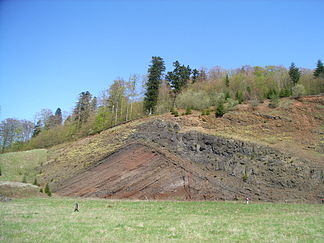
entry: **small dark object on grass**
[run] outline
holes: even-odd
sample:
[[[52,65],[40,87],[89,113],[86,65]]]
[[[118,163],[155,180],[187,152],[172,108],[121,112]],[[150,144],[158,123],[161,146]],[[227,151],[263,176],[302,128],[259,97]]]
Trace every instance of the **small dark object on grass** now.
[[[75,205],[74,213],[75,212],[79,212],[79,206],[77,202]]]

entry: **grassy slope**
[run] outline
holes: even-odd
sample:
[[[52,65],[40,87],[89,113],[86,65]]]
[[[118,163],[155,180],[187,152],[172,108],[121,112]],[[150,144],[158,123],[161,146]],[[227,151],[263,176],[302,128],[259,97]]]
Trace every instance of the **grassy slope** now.
[[[5,181],[13,181],[22,182],[24,175],[28,183],[33,183],[36,175],[35,167],[36,167],[47,160],[47,149],[38,149],[36,150],[10,153],[0,154],[0,165],[2,173],[2,176],[0,176],[0,180]]]
[[[217,241],[228,242],[321,242],[324,237],[324,209],[323,205],[301,204],[250,204],[227,202],[175,202],[141,201],[118,201],[86,199],[34,198],[17,200],[0,204],[0,242],[34,242],[38,241],[47,242],[172,242],[213,242]],[[73,213],[74,204],[77,199],[81,208],[79,213]]]

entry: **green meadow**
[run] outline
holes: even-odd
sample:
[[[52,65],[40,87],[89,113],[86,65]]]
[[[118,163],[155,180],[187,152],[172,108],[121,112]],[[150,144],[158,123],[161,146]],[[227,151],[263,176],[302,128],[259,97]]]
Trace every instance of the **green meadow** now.
[[[0,181],[14,181],[21,182],[24,180],[29,183],[33,183],[37,172],[36,172],[35,168],[45,162],[47,158],[47,149],[37,149],[33,150],[26,151],[0,154],[0,164],[1,172]]]
[[[25,198],[0,203],[0,242],[324,242],[324,206],[319,204],[290,204],[252,203],[247,205],[242,202],[215,202],[141,201],[106,200],[98,199],[63,198]],[[75,202],[79,203],[80,212],[73,212]]]

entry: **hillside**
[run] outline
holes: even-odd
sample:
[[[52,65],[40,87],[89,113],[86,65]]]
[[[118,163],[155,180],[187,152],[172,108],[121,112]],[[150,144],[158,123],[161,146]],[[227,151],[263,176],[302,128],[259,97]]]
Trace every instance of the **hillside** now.
[[[38,168],[39,173],[38,178],[43,184],[50,183],[52,190],[61,195],[112,198],[167,199],[202,200],[206,199],[217,200],[236,200],[249,196],[254,200],[300,202],[300,201],[319,202],[324,193],[323,119],[324,96],[315,96],[298,99],[281,99],[278,108],[272,109],[267,106],[267,102],[254,108],[249,104],[240,105],[220,118],[215,118],[214,113],[203,117],[198,111],[190,115],[175,117],[169,114],[141,119],[106,130],[96,135],[84,138],[78,141],[59,145],[49,150],[47,162]]]

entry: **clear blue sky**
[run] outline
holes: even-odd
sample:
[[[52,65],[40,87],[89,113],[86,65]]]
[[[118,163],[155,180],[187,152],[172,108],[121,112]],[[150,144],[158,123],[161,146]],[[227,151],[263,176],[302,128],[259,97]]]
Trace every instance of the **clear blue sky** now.
[[[0,120],[10,117],[32,120],[34,114],[44,108],[51,108],[54,112],[57,107],[70,112],[80,92],[88,90],[95,95],[108,88],[112,81],[118,77],[128,78],[130,74],[145,74],[152,56],[160,56],[164,58],[168,70],[176,59],[193,68],[205,67],[210,68],[217,65],[227,68],[235,68],[245,65],[283,65],[288,67],[293,60],[299,67],[314,68],[317,61],[324,58],[324,0],[317,0],[283,0],[253,1],[161,0],[143,1],[65,0],[42,1],[30,0],[0,0],[0,103],[1,109]]]

